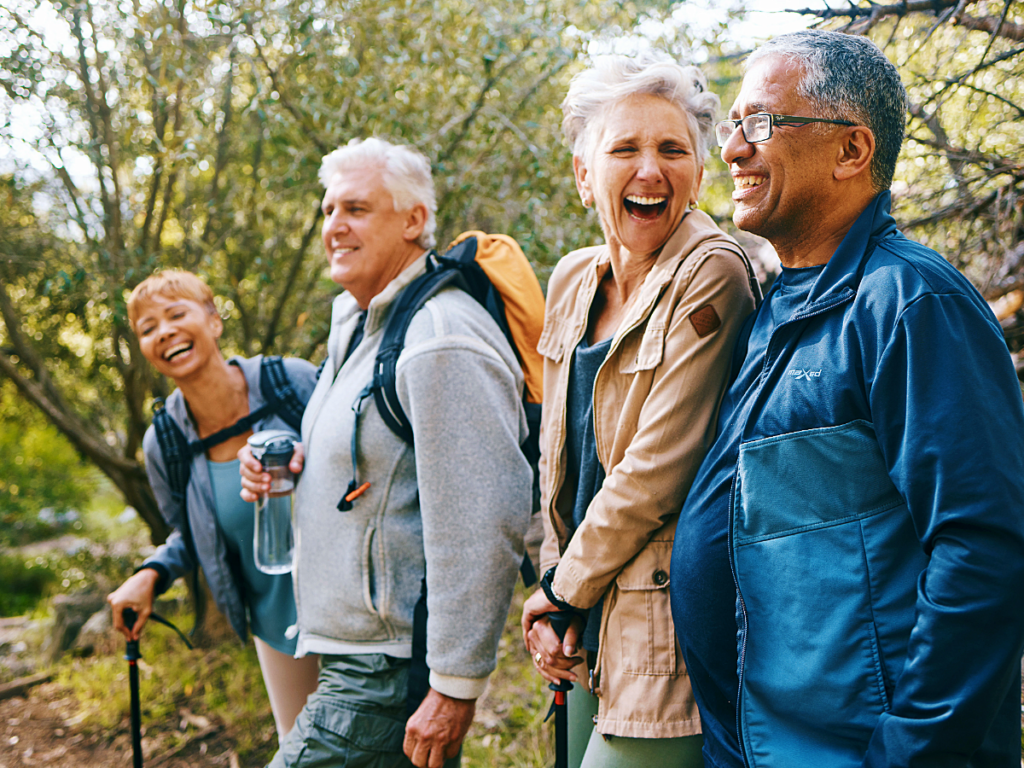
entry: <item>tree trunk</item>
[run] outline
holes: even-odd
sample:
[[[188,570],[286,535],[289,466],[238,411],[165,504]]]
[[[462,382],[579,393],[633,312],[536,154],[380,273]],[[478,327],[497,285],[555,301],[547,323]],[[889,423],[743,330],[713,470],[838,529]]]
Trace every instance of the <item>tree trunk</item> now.
[[[171,530],[161,514],[143,468],[137,465],[134,472],[124,472],[116,468],[104,466],[98,462],[99,468],[108,476],[122,494],[129,505],[134,508],[150,530],[150,540],[156,546],[165,541]]]

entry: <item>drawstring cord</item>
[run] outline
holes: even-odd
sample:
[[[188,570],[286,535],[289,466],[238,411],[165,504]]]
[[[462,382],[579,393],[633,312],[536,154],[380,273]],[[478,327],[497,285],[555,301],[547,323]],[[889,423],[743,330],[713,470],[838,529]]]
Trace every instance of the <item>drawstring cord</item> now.
[[[344,495],[337,505],[338,510],[344,512],[350,511],[353,507],[353,502],[370,488],[372,484],[368,481],[359,484],[358,479],[357,458],[358,436],[359,422],[364,400],[372,395],[373,385],[371,382],[359,393],[352,407],[354,414],[354,420],[352,432],[350,450],[352,462],[352,478]]]

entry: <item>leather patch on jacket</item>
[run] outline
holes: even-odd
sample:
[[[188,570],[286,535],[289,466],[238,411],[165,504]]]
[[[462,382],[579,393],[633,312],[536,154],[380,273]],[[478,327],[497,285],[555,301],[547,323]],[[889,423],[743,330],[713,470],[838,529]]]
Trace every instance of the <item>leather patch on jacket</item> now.
[[[703,338],[717,330],[721,325],[721,321],[715,309],[710,303],[695,311],[690,315],[689,319],[699,337]]]

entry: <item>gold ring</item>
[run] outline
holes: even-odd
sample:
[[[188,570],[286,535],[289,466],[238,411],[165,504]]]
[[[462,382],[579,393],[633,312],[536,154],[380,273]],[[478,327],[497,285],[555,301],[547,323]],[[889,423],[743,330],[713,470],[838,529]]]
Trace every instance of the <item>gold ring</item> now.
[[[537,652],[534,657],[535,662],[538,664],[542,663],[541,662],[543,657],[541,652]]]

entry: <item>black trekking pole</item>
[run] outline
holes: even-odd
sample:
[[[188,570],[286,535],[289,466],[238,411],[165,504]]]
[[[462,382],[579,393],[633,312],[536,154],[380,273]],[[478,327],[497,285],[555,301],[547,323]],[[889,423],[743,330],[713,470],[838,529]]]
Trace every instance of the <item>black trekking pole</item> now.
[[[568,768],[568,756],[567,752],[568,742],[567,701],[567,693],[573,689],[573,684],[567,680],[561,680],[557,683],[549,683],[549,687],[554,693],[554,698],[545,721],[554,713],[555,717],[556,753],[555,768]],[[551,626],[562,642],[574,615],[572,612],[564,611],[562,612],[551,612],[547,614]]]
[[[137,662],[141,657],[138,640],[128,640],[126,644],[126,652],[124,657],[129,664],[130,702],[130,712],[133,752],[133,768],[142,768],[143,755],[141,741],[141,719],[139,685],[139,678]],[[131,631],[134,627],[137,617],[136,612],[130,608],[125,608],[122,613],[124,624]]]
[[[143,754],[141,740],[141,718],[139,676],[137,661],[142,658],[138,640],[127,640],[126,645],[126,652],[124,657],[129,663],[130,707],[130,713],[133,753],[133,768],[143,768]],[[193,646],[179,629],[161,616],[155,613],[150,613],[150,619],[173,629],[191,651]],[[136,612],[130,608],[125,608],[122,612],[123,622],[130,632],[134,627],[138,617]]]

